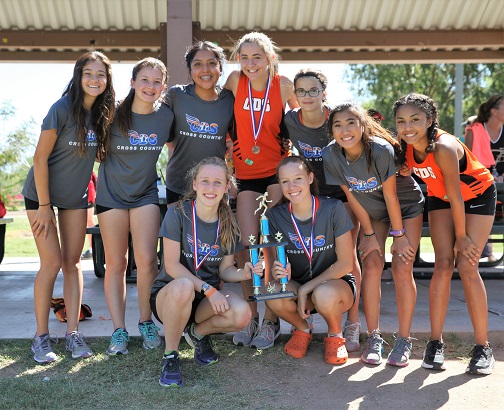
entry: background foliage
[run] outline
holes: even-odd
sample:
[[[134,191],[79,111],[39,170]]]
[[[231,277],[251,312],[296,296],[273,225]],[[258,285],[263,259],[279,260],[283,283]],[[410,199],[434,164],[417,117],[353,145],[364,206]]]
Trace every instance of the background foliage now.
[[[377,64],[360,65],[350,65],[345,74],[348,80],[353,84],[352,89],[355,95],[365,99],[364,108],[373,108],[381,112],[386,118],[382,125],[393,130],[395,126],[392,116],[392,105],[401,96],[413,92],[429,95],[437,103],[440,115],[439,121],[441,128],[449,132],[454,133],[455,68],[454,64]],[[479,105],[485,101],[493,94],[502,94],[504,90],[504,64],[464,64],[463,116],[464,120],[471,115],[476,115]]]

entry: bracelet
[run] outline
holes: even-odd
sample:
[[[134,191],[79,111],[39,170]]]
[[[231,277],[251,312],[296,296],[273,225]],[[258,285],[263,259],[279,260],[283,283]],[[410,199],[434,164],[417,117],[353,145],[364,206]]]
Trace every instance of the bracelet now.
[[[396,237],[400,237],[404,235],[405,233],[404,227],[403,229],[399,230],[390,230],[390,235]]]
[[[401,238],[405,236],[405,233],[404,233],[400,235],[397,235],[393,236],[393,239],[397,238]]]
[[[217,289],[216,288],[212,288],[212,289],[207,292],[209,293],[205,293],[205,297],[208,298],[215,293]]]
[[[48,204],[39,204],[39,207],[44,206],[48,206],[52,204],[50,203],[46,203]]]
[[[370,234],[365,234],[364,232],[364,237],[367,238],[371,238],[376,236],[376,233],[374,232]]]

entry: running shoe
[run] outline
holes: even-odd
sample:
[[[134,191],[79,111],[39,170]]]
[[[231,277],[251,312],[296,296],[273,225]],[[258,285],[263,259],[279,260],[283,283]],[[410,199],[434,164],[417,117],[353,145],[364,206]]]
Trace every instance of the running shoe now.
[[[481,345],[475,345],[470,353],[471,359],[469,364],[466,370],[467,373],[476,374],[487,375],[491,374],[493,369],[495,365],[495,360],[493,354],[493,350],[489,344],[485,346]]]
[[[66,350],[71,352],[73,359],[81,358],[85,358],[89,357],[93,355],[92,351],[86,343],[82,334],[78,331],[74,331],[69,334],[65,336],[66,340]]]
[[[143,339],[143,345],[144,349],[148,350],[157,348],[163,345],[163,341],[158,332],[161,329],[156,326],[152,320],[148,320],[140,323],[138,325],[139,330]]]
[[[107,349],[107,353],[110,355],[123,355],[128,354],[128,349],[129,335],[125,328],[118,328],[113,332],[109,346]]]
[[[187,327],[184,333],[184,337],[189,345],[194,348],[194,358],[195,362],[199,364],[204,366],[213,364],[218,361],[218,356],[213,349],[209,334],[199,338],[194,334],[194,328],[195,324],[193,323]]]
[[[360,322],[351,322],[347,320],[344,327],[343,332],[343,337],[345,340],[345,345],[347,352],[352,352],[358,350],[360,346],[359,336],[360,336]]]
[[[51,338],[49,334],[41,334],[43,335],[33,337],[31,349],[34,354],[34,360],[39,363],[43,364],[52,362],[56,361],[58,357],[54,352],[51,345]],[[57,344],[57,338],[53,339]]]
[[[383,339],[379,330],[373,330],[368,336],[366,343],[366,347],[364,351],[361,356],[361,361],[365,363],[377,365],[382,362],[383,344],[386,343]]]
[[[432,340],[428,342],[428,343],[424,352],[423,359],[421,366],[427,369],[440,370],[445,370],[446,368],[444,364],[444,343],[438,340]]]
[[[162,363],[162,371],[161,375],[159,379],[159,385],[166,387],[184,387],[184,382],[181,373],[179,359],[179,353],[175,351],[167,355],[164,355]]]
[[[233,337],[233,342],[235,345],[248,347],[252,341],[257,330],[259,326],[258,323],[258,318],[252,318],[248,325],[240,331],[235,333]]]
[[[409,363],[409,359],[411,355],[412,347],[411,338],[397,337],[395,341],[394,345],[388,356],[387,360],[387,364],[400,367],[406,367]]]
[[[275,323],[269,320],[264,320],[261,327],[257,329],[256,333],[254,337],[250,343],[250,346],[257,349],[262,350],[270,348],[274,346],[274,342],[280,334],[280,323]]]

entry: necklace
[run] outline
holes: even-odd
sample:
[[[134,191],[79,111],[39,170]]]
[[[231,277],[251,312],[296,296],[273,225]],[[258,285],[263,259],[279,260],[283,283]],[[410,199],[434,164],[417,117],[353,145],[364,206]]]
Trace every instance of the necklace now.
[[[352,165],[358,161],[361,158],[364,151],[363,149],[358,156],[357,158],[353,159],[349,158],[346,154],[346,152],[345,151],[345,156],[347,163],[347,165]]]

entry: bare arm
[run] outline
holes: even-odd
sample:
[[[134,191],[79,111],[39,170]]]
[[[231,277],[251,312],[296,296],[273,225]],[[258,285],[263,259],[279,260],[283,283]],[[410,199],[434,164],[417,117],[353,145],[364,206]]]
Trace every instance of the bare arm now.
[[[252,264],[247,261],[243,269],[237,269],[234,263],[234,255],[227,255],[229,256],[224,256],[219,267],[219,278],[225,282],[239,282],[251,279],[252,274],[252,270],[257,271],[262,273],[262,263],[259,262],[253,270]]]
[[[295,96],[294,86],[291,80],[284,76],[280,76],[280,80],[282,99],[283,106],[288,105],[290,109],[298,108],[299,105]]]
[[[231,91],[236,98],[236,93],[238,85],[240,75],[240,71],[238,70],[234,70],[236,71],[231,72],[227,79],[225,84],[224,85],[224,89],[227,89]]]
[[[49,205],[50,203],[48,158],[53,149],[57,139],[56,129],[42,130],[33,159],[34,175],[39,204],[39,208],[32,223],[32,230],[36,238],[43,232],[43,238],[46,239],[48,234],[48,230],[51,224],[56,227],[56,221],[54,213]]]
[[[473,140],[474,136],[472,131],[471,129],[467,129],[464,138],[464,144],[472,151]]]

